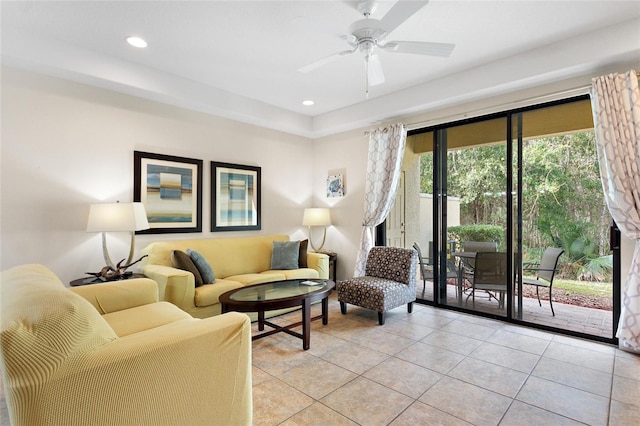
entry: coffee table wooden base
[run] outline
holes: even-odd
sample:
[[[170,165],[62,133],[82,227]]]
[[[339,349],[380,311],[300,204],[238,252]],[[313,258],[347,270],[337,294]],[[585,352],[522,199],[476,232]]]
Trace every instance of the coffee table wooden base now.
[[[315,320],[322,319],[323,325],[328,325],[328,298],[322,299],[322,314],[311,318],[310,312],[311,310],[309,299],[303,301],[301,313],[303,317],[301,321],[283,326],[275,324],[264,319],[264,311],[258,312],[258,330],[263,332],[265,324],[266,325],[274,329],[263,333],[252,336],[252,340],[256,340],[279,332],[283,332],[292,336],[299,338],[303,340],[303,349],[308,350],[310,346],[310,323]],[[291,329],[299,326],[302,325],[302,333],[291,330]]]
[[[264,331],[266,325],[273,329],[253,336],[251,340],[256,340],[279,332],[283,332],[292,336],[302,339],[303,343],[303,349],[308,350],[310,345],[311,321],[322,319],[323,325],[328,325],[328,297],[335,285],[331,280],[327,286],[314,294],[306,294],[288,298],[261,301],[245,302],[232,300],[230,296],[234,291],[228,292],[220,296],[222,314],[230,311],[247,312],[258,312],[258,331]],[[275,324],[265,319],[265,312],[267,311],[287,308],[301,306],[301,321],[283,326]],[[311,318],[311,303],[321,300],[322,314]],[[302,325],[302,334],[291,329]]]

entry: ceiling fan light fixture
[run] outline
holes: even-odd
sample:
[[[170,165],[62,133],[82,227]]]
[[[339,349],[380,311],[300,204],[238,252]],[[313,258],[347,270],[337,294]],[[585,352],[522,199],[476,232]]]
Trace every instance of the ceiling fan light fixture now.
[[[380,21],[375,19],[363,19],[353,23],[349,27],[349,34],[356,39],[356,43],[364,39],[370,39],[374,41],[374,43],[379,39],[383,38],[386,33],[386,31],[381,25]]]
[[[366,58],[367,67],[366,68],[368,84],[370,86],[375,86],[384,83],[385,79],[381,64],[378,56],[374,54],[375,55],[368,55]]]
[[[376,49],[391,53],[405,53],[431,56],[448,57],[455,48],[455,44],[414,41],[387,41],[388,35],[428,4],[430,0],[398,0],[380,20],[369,17],[380,0],[361,0],[357,2],[356,8],[366,18],[353,22],[348,28],[348,34],[342,37],[352,49],[335,53],[298,69],[299,72],[305,73],[316,69],[340,57],[358,52],[363,55],[366,77],[366,87],[365,92],[368,98],[369,87],[384,83],[385,79],[380,61],[376,54]]]
[[[362,53],[367,57],[371,56],[373,53],[373,49],[376,45],[374,41],[370,39],[365,39],[367,40],[363,40],[359,41],[358,46],[358,50]]]

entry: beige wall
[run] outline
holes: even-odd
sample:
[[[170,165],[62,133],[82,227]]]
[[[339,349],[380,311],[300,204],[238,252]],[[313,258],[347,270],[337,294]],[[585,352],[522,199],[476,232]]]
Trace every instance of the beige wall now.
[[[138,150],[204,160],[203,203],[203,233],[197,234],[140,235],[136,239],[138,250],[156,239],[282,233],[303,238],[307,233],[301,225],[303,209],[312,205],[312,187],[316,179],[313,168],[314,148],[312,140],[140,99],[33,73],[4,68],[2,74],[2,113],[0,270],[22,263],[41,263],[49,267],[65,282],[84,276],[85,271],[97,271],[104,265],[99,234],[85,233],[89,204],[97,202],[129,201],[133,199],[133,151]],[[262,231],[218,233],[210,233],[210,160],[260,166],[262,170]],[[110,234],[109,245],[111,256],[116,262],[128,255],[128,235]]]
[[[419,213],[421,220],[419,243],[421,247],[425,247],[425,253],[429,242],[433,240],[433,194],[419,194],[419,198],[420,204]],[[447,197],[447,227],[458,226],[460,225],[460,199],[456,197]]]
[[[333,226],[328,229],[325,247],[338,253],[338,279],[344,279],[353,276],[357,252],[361,237],[364,208],[364,190],[368,151],[368,138],[363,129],[315,140],[314,176],[319,177],[328,175],[333,170],[342,170],[346,178],[345,185],[345,196],[338,198],[326,198],[325,180],[316,183],[314,190],[314,199],[319,201],[318,206],[331,207]],[[407,145],[403,159],[403,170],[405,174],[405,190],[406,196],[405,218],[406,244],[410,247],[418,236],[420,231],[418,212],[419,208],[419,199],[411,194],[417,194],[419,190],[419,155],[413,153],[411,146]]]
[[[325,249],[334,251],[338,254],[337,267],[337,279],[344,279],[353,276],[354,267],[361,234],[364,205],[364,178],[367,166],[368,140],[362,129],[316,140],[314,147],[314,175],[317,179],[313,187],[313,198],[318,207],[330,207],[333,226],[328,228]],[[341,170],[344,179],[345,193],[344,197],[332,198],[326,198],[326,177],[335,170]]]
[[[41,263],[51,268],[66,282],[103,266],[99,235],[85,232],[89,204],[104,201],[132,201],[133,150],[149,151],[204,160],[203,232],[199,234],[144,235],[137,237],[137,249],[156,239],[213,237],[275,233],[285,233],[301,239],[308,234],[301,224],[303,209],[310,206],[331,207],[334,226],[328,229],[325,247],[338,253],[338,279],[352,276],[361,233],[368,141],[363,128],[313,140],[162,104],[12,68],[2,68],[2,125],[0,181],[0,270],[22,263]],[[210,185],[209,164],[211,160],[261,166],[262,170],[262,231],[219,233],[210,233]],[[504,95],[468,104],[396,118],[391,122],[370,124],[366,129],[403,121],[413,128],[462,118],[495,108],[503,110],[513,106],[509,102],[555,92],[589,80],[585,77]],[[406,194],[419,193],[418,158],[408,144],[404,162]],[[407,243],[418,240],[420,232],[418,212],[419,197],[407,197]],[[326,177],[338,173],[344,174],[345,197],[326,198]],[[115,234],[108,241],[113,259],[127,257],[128,236]],[[630,256],[623,257],[623,271],[629,270]]]

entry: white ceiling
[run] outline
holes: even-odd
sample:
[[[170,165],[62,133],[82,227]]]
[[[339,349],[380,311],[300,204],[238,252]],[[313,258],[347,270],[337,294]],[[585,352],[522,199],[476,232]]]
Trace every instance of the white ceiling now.
[[[354,1],[273,1],[1,1],[2,61],[7,65],[25,68],[155,100],[314,138],[402,115],[419,112],[456,102],[490,96],[509,90],[597,72],[614,62],[640,63],[640,1],[477,1],[433,0],[394,31],[388,39],[453,43],[457,45],[450,58],[379,52],[387,82],[371,88],[368,99],[365,95],[365,72],[361,54],[343,57],[304,75],[297,68],[349,47],[342,37],[351,23],[361,18]],[[125,36],[138,35],[146,39],[150,46],[141,50],[125,44]],[[380,19],[393,5],[395,1],[381,1],[372,17]],[[312,107],[301,106],[306,98],[316,101]]]

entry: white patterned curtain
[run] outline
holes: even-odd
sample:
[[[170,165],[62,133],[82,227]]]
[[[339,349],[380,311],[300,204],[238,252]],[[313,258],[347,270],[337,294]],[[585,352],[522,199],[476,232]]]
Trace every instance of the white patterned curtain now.
[[[364,276],[366,261],[369,250],[374,244],[374,228],[385,220],[394,202],[396,192],[400,178],[406,139],[406,130],[403,124],[397,124],[386,128],[372,130],[369,134],[369,144],[367,173],[365,185],[363,225],[360,247],[357,255],[354,276]]]
[[[640,94],[637,74],[633,70],[623,74],[611,74],[593,79],[592,96],[592,104],[601,177],[604,192],[609,211],[623,234],[635,241],[635,247],[631,268],[624,284],[621,315],[616,336],[620,339],[621,346],[640,352]]]

